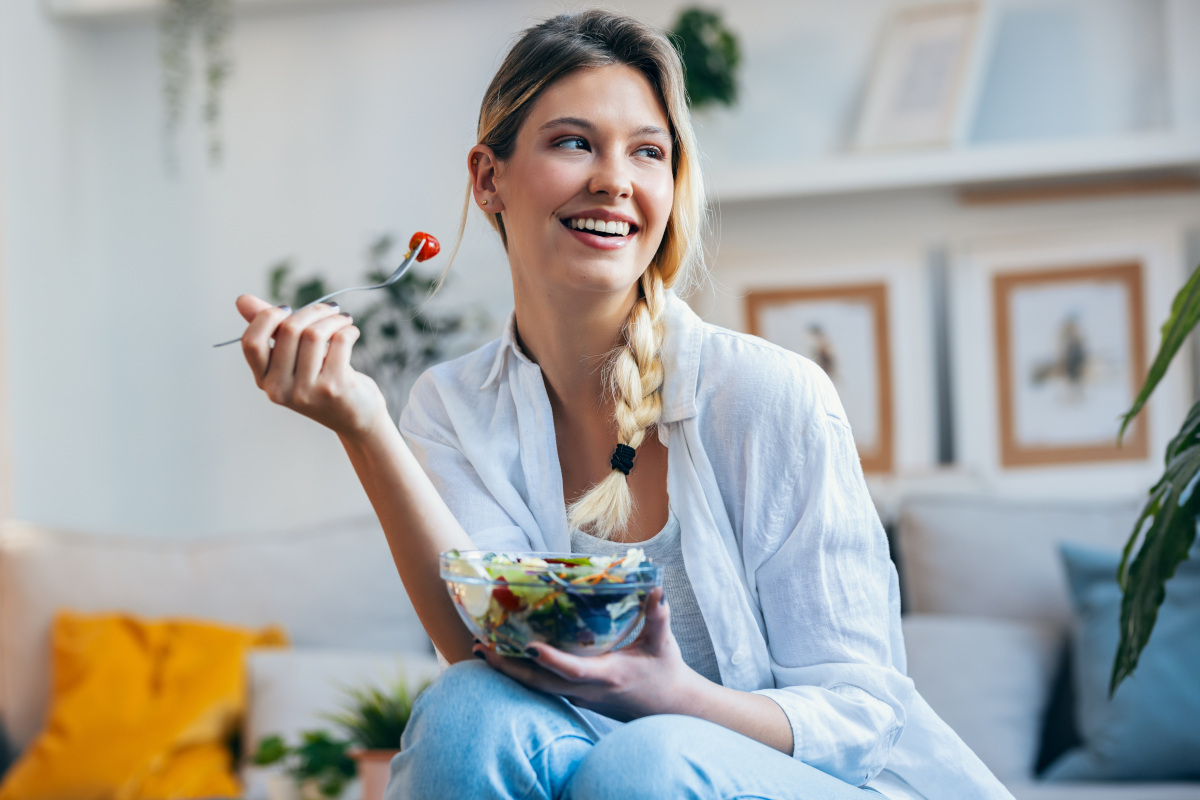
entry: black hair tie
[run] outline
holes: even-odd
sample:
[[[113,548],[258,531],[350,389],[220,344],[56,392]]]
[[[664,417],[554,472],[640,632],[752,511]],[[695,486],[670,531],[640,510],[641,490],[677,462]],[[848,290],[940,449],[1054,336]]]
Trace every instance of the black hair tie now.
[[[613,469],[621,471],[624,475],[628,476],[633,465],[633,461],[636,451],[634,448],[619,442],[610,460],[610,464]]]

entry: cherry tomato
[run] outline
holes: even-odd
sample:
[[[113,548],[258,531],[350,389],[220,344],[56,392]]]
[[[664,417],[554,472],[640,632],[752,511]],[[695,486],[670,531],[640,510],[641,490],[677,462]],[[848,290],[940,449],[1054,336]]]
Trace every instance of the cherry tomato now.
[[[501,607],[509,611],[516,611],[520,609],[521,605],[520,601],[512,591],[511,589],[503,585],[498,585],[493,588],[492,596]]]
[[[424,240],[425,244],[417,258],[417,262],[422,262],[436,256],[440,251],[440,244],[436,238],[430,234],[422,232],[416,232],[410,240],[409,246],[410,251],[414,249]]]

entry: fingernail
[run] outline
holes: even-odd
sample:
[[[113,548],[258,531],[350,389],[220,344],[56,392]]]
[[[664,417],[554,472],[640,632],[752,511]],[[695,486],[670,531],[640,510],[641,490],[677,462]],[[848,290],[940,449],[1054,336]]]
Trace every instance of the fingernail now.
[[[524,652],[526,656],[530,658],[535,659],[539,658],[540,654],[539,650],[534,647],[527,647]]]
[[[347,317],[352,319],[352,315],[348,312],[340,312],[340,314],[339,315]]]
[[[326,301],[328,302],[324,303],[332,308],[337,309],[340,307],[338,303],[334,301]]]
[[[292,310],[289,304],[281,304],[276,307],[278,308],[289,312]]]
[[[665,591],[660,595],[660,599],[659,604],[660,606],[665,604],[666,600]]]
[[[480,650],[473,650],[473,654],[478,658],[482,659],[486,661],[486,655]]]

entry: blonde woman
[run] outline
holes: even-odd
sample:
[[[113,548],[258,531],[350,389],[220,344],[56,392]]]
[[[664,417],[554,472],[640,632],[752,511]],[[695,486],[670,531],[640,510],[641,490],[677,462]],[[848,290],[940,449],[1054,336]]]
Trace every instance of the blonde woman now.
[[[242,340],[246,357],[267,396],[337,431],[382,523],[400,576],[431,639],[452,665],[420,699],[392,768],[391,798],[600,798],[737,797],[794,799],[1009,797],[984,766],[929,709],[906,676],[896,577],[841,406],[828,380],[815,364],[760,340],[703,324],[673,292],[697,278],[704,197],[679,60],[664,35],[633,20],[599,11],[555,17],[523,33],[484,95],[477,144],[469,153],[470,199],[500,233],[512,274],[516,309],[499,341],[428,372],[417,383],[397,431],[377,387],[347,364],[358,330],[331,306],[289,313],[247,295],[237,305],[250,324]],[[438,573],[437,554],[447,548],[602,552],[637,543],[666,565],[667,577],[635,642],[604,656],[582,659],[539,645],[524,659],[503,658],[473,640],[457,616]]]

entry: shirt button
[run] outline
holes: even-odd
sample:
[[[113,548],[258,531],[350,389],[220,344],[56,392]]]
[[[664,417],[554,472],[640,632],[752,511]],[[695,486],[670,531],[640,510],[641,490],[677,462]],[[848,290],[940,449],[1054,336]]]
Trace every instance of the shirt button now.
[[[733,654],[731,660],[732,664],[736,666],[741,665],[745,660],[745,655],[743,651],[738,651]]]

